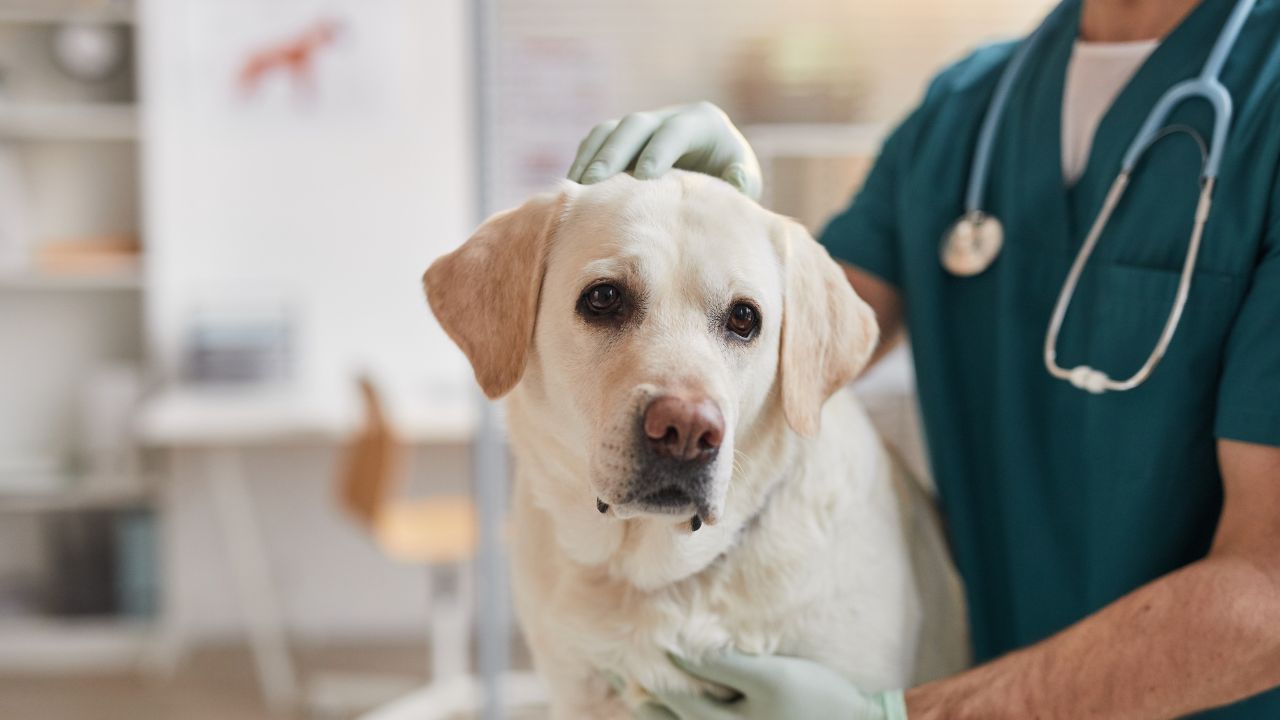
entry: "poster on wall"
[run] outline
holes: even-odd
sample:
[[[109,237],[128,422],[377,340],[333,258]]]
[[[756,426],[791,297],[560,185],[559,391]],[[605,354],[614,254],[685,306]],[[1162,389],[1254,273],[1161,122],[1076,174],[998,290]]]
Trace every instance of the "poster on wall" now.
[[[497,207],[510,207],[535,193],[544,191],[565,174],[579,142],[589,127],[590,118],[604,118],[611,99],[610,64],[614,55],[601,42],[588,38],[510,32],[499,36],[499,80],[497,87],[495,122],[498,166],[494,192]]]
[[[330,123],[366,123],[384,121],[396,112],[404,65],[406,12],[404,0],[223,0],[190,3],[186,35],[189,52],[187,105],[194,115],[208,122],[251,122],[258,125],[274,121],[297,129],[299,121]]]

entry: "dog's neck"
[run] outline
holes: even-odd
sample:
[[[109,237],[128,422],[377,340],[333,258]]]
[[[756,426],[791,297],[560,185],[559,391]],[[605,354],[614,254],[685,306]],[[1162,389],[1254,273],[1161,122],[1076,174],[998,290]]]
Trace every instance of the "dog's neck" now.
[[[588,469],[587,449],[558,433],[534,411],[540,405],[527,388],[517,387],[508,401],[509,428],[517,465],[517,481],[539,511],[547,515],[560,551],[574,564],[599,571],[643,590],[652,590],[681,580],[701,571],[736,544],[767,503],[769,495],[787,478],[777,468],[794,468],[798,462],[800,441],[787,425],[779,408],[766,411],[751,426],[741,429],[737,447],[752,448],[752,455],[772,458],[764,464],[739,451],[736,455],[723,517],[714,525],[692,532],[686,519],[646,516],[624,520],[597,512]],[[760,475],[769,467],[770,477]]]

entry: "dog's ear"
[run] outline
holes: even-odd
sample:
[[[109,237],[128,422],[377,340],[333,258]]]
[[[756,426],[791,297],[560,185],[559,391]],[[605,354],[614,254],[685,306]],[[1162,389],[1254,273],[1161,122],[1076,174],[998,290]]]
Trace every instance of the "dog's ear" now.
[[[840,267],[799,223],[788,218],[779,218],[775,230],[775,243],[783,263],[785,281],[779,369],[783,407],[786,419],[793,429],[802,435],[815,435],[819,428],[822,408],[832,394],[859,374],[871,356],[877,344],[879,331],[874,312],[868,304],[857,296]]]
[[[488,397],[496,399],[510,391],[522,377],[532,340],[548,245],[563,212],[568,191],[535,197],[517,208],[501,212],[487,219],[461,247],[435,261],[422,277],[430,307],[450,338],[463,350],[472,365],[477,381]]]

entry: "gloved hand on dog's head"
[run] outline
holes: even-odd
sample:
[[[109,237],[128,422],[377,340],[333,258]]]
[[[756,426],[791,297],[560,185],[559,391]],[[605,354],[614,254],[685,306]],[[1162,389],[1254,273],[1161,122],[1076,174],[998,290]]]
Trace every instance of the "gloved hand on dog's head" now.
[[[617,120],[610,120],[596,125],[579,146],[577,155],[567,175],[568,179],[585,184],[598,182],[631,168],[636,179],[658,178],[674,167],[719,177],[754,199],[759,199],[762,189],[762,177],[758,160],[747,141],[722,110],[710,102],[697,102],[651,111],[633,113]]]

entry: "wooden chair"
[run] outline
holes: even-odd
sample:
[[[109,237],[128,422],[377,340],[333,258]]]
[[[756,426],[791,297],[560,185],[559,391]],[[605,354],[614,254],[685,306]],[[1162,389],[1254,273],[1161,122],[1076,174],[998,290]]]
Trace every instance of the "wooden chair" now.
[[[468,563],[475,554],[477,538],[475,511],[470,498],[465,496],[439,496],[416,500],[397,497],[404,474],[406,449],[389,422],[375,388],[368,379],[360,379],[360,390],[365,412],[365,423],[348,444],[339,483],[340,503],[354,519],[370,533],[383,552],[398,561],[430,565],[456,565]]]
[[[470,632],[473,620],[471,563],[476,553],[478,532],[475,508],[470,497],[450,495],[408,500],[398,495],[405,475],[406,448],[390,423],[375,388],[367,378],[359,381],[365,416],[364,424],[347,445],[338,484],[339,502],[346,512],[369,533],[380,549],[395,560],[426,566],[430,609],[430,683],[366,714],[366,720],[441,720],[477,711],[481,703],[480,684],[470,669]],[[509,707],[540,705],[546,695],[538,679],[526,673],[513,673],[503,678],[504,697]]]

